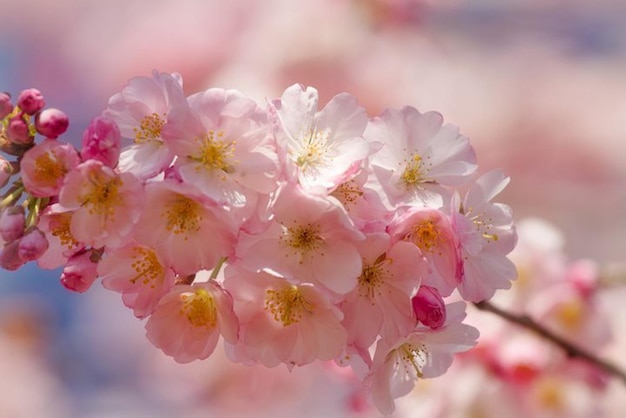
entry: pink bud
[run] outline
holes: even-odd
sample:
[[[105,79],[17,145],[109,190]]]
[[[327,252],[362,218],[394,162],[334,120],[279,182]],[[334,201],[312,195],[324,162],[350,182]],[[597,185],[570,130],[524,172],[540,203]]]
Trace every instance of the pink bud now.
[[[61,275],[61,283],[66,289],[82,293],[88,290],[96,279],[97,277],[97,263],[94,263],[91,259],[91,251],[82,251],[70,257]]]
[[[445,304],[437,289],[429,286],[421,286],[416,294],[412,299],[412,303],[413,309],[419,322],[432,329],[437,329],[442,327],[446,321],[446,313]]]
[[[90,123],[83,136],[82,143],[81,157],[84,160],[92,159],[100,161],[113,169],[117,165],[121,149],[121,136],[120,131],[117,125],[113,120],[102,117],[96,117]]]
[[[4,187],[8,182],[10,178],[13,173],[13,168],[10,162],[4,158],[5,157],[0,156],[0,188]]]
[[[38,113],[35,117],[35,127],[38,133],[49,138],[56,138],[64,133],[67,129],[69,125],[69,119],[67,115],[59,109],[53,108],[48,108]]]
[[[13,105],[11,102],[11,98],[9,94],[4,92],[0,92],[0,119],[3,119],[13,111]]]
[[[22,206],[11,206],[8,207],[0,213],[0,238],[6,242],[12,242],[23,236],[25,224],[25,214]]]
[[[16,240],[6,245],[0,249],[0,267],[10,271],[14,271],[18,269],[25,264],[23,260],[19,257],[18,251],[19,249],[19,241]]]
[[[18,144],[29,144],[33,142],[34,138],[31,136],[28,124],[24,120],[21,116],[18,115],[10,119],[7,128],[7,136],[11,142]]]
[[[18,252],[19,257],[25,262],[36,260],[48,249],[49,244],[44,234],[40,230],[35,228],[26,233],[20,240]]]
[[[29,115],[33,115],[40,110],[45,106],[45,102],[42,94],[39,90],[32,88],[21,91],[17,99],[17,104],[25,113]]]

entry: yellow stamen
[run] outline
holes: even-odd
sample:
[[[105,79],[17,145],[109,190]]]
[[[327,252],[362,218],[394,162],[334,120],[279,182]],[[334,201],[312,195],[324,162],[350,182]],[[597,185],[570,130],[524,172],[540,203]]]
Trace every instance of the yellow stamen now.
[[[92,173],[88,179],[88,183],[83,185],[89,191],[84,195],[79,196],[78,199],[82,202],[82,206],[87,206],[90,214],[104,215],[108,217],[112,216],[115,212],[117,206],[122,202],[122,198],[119,192],[119,188],[123,185],[123,181],[118,177],[112,177],[106,176],[101,173]]]
[[[340,184],[331,194],[340,201],[347,210],[350,210],[350,206],[352,206],[363,194],[362,190],[359,187],[354,180],[350,180],[350,181]]]
[[[413,226],[411,233],[406,237],[410,240],[424,252],[433,252],[433,249],[438,248],[440,241],[440,236],[441,234],[432,220],[425,220],[418,224]]]
[[[184,293],[180,295],[180,299],[184,303],[180,311],[180,313],[186,317],[190,324],[196,327],[202,327],[215,328],[217,321],[217,310],[214,299],[205,289],[199,288],[193,293]]]
[[[270,289],[266,290],[265,309],[272,314],[274,319],[286,326],[298,323],[305,313],[313,313],[313,305],[303,297],[297,286],[292,285],[279,290]]]
[[[151,114],[146,116],[141,120],[139,128],[133,128],[135,135],[134,143],[140,144],[150,142],[161,142],[161,131],[166,122],[166,115],[164,114],[160,115],[156,113]]]
[[[202,209],[200,204],[194,200],[181,195],[178,195],[175,199],[167,204],[162,216],[166,218],[166,230],[176,235],[192,233],[198,232],[201,228],[202,214]]]
[[[224,132],[220,131],[216,133],[211,129],[205,136],[196,138],[200,143],[200,150],[198,155],[190,156],[188,158],[193,161],[200,163],[204,167],[210,170],[220,171],[227,174],[232,174],[235,170],[234,165],[237,163],[233,160],[236,142],[223,140]],[[222,178],[226,177],[222,173]],[[200,166],[196,168],[200,170]]]
[[[38,156],[35,160],[35,166],[33,176],[35,181],[43,186],[52,187],[56,185],[67,173],[67,169],[62,162],[58,160],[57,156],[55,151],[50,151]]]
[[[159,262],[155,251],[144,247],[135,247],[133,250],[133,260],[131,266],[137,274],[129,281],[134,284],[140,279],[143,285],[150,285],[150,288],[154,288],[159,280],[162,280],[164,273],[164,268]]]

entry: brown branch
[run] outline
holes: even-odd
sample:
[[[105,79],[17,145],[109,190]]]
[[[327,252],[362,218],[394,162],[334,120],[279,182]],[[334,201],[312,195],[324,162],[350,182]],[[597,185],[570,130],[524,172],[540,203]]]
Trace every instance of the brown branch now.
[[[584,360],[601,370],[620,379],[626,385],[626,373],[614,364],[606,360],[602,359],[562,338],[538,323],[526,315],[517,315],[501,309],[486,301],[482,301],[474,304],[478,309],[493,313],[510,322],[532,331],[547,340],[564,350],[568,357],[573,358],[579,358]]]

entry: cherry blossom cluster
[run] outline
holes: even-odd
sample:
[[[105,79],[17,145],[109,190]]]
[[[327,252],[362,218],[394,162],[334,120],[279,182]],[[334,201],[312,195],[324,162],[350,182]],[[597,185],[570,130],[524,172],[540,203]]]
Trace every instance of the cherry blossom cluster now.
[[[2,150],[16,161],[1,160],[5,191],[0,204],[1,266],[13,270],[34,259],[42,269],[63,268],[61,282],[68,289],[84,293],[99,277],[104,287],[122,294],[123,301],[145,325],[148,340],[181,364],[210,356],[221,337],[229,357],[237,363],[294,367],[322,360],[352,367],[382,413],[394,411],[394,399],[411,391],[417,379],[439,376],[450,367],[454,354],[475,346],[478,330],[464,323],[466,301],[477,302],[492,297],[497,289],[508,289],[517,272],[507,255],[515,247],[516,235],[509,207],[492,200],[510,181],[500,170],[477,176],[476,155],[468,139],[436,112],[421,113],[413,107],[386,110],[371,118],[350,94],[337,94],[320,111],[316,89],[296,84],[286,89],[280,98],[260,104],[238,91],[213,88],[186,97],[180,75],[154,72],[151,77],[132,78],[85,130],[80,150],[58,139],[67,127],[67,117],[55,109],[47,116],[41,93],[31,90],[13,106],[8,96],[2,99]],[[35,131],[46,138],[35,143]]]

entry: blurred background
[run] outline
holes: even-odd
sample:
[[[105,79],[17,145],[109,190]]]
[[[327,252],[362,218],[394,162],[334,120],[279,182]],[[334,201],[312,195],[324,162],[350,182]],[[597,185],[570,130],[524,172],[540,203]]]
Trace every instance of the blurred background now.
[[[258,0],[107,0],[0,0],[0,89],[16,95],[23,88],[36,87],[44,93],[48,106],[62,108],[70,117],[70,130],[63,138],[78,144],[85,128],[129,78],[139,75],[149,76],[152,70],[181,73],[187,94],[211,87],[235,88],[259,100],[278,97],[287,86],[298,82],[318,88],[322,103],[343,90],[355,95],[372,116],[386,107],[413,105],[421,111],[437,110],[469,137],[477,151],[481,171],[501,167],[513,180],[498,200],[513,206],[516,219],[541,218],[543,223],[527,228],[533,250],[522,250],[515,262],[528,263],[528,251],[542,255],[557,253],[563,271],[576,260],[589,259],[602,270],[626,259],[626,2],[567,0]],[[250,369],[225,363],[220,348],[209,361],[182,366],[168,359],[144,339],[143,325],[122,305],[120,296],[96,286],[84,295],[67,293],[58,282],[60,271],[43,271],[28,265],[16,273],[0,272],[0,417],[243,417],[276,416],[376,417],[348,375],[327,372],[330,366],[306,367],[295,371]],[[503,406],[479,408],[482,397],[467,389],[488,378],[459,372],[444,383],[447,391],[459,392],[458,409],[445,411],[435,405],[443,390],[436,380],[417,387],[416,393],[398,402],[397,416],[501,416]],[[604,378],[600,398],[584,387],[567,388],[557,408],[546,400],[545,416],[621,416],[626,390],[621,384]],[[626,368],[623,352],[626,348],[624,291],[620,285],[597,297],[614,337],[600,352]],[[585,409],[569,399],[587,399],[581,393],[589,393]],[[477,314],[473,323],[482,330],[485,319]]]

